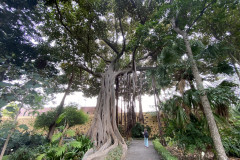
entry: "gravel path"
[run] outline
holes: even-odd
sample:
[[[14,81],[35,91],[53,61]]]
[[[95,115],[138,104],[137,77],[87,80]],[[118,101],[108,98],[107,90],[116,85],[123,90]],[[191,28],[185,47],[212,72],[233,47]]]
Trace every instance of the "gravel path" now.
[[[161,160],[161,158],[158,154],[156,150],[155,150],[153,146],[152,141],[149,141],[149,146],[147,149],[144,145],[144,140],[133,140],[131,143],[130,147],[128,148],[126,160]]]

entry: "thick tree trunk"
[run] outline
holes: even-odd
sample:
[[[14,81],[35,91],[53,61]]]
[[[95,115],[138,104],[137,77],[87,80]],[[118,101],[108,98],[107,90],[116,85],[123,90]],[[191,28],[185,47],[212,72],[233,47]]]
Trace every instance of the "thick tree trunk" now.
[[[201,93],[200,98],[203,106],[204,112],[204,113],[208,122],[209,127],[212,139],[213,139],[214,144],[218,157],[219,160],[227,160],[228,158],[226,155],[224,148],[222,144],[221,138],[215,121],[210,105],[209,101],[206,94],[201,77],[200,77],[196,62],[193,57],[192,51],[191,48],[186,31],[183,31],[176,27],[175,23],[175,19],[172,20],[173,26],[173,28],[177,33],[182,35],[184,40],[187,52],[193,74],[197,84],[197,88]]]
[[[57,108],[57,110],[56,108],[57,112],[55,118],[54,123],[53,123],[49,126],[49,130],[47,136],[47,138],[50,142],[56,128],[56,121],[62,112],[63,112],[64,104],[66,97],[67,96],[69,92],[73,81],[74,75],[74,74],[73,72],[69,80],[67,89],[66,89],[63,97],[60,104]]]
[[[116,93],[116,119],[117,127],[119,122],[118,118],[118,114],[119,110],[118,112],[118,107],[119,93],[118,95],[119,89],[119,80],[117,76],[116,79],[116,91],[115,89]]]
[[[133,72],[132,83],[133,83],[132,87],[133,85],[132,101],[131,108],[132,106],[132,115],[133,123],[132,121],[133,125],[133,127],[136,123],[136,114],[135,110],[136,106],[136,83],[137,79],[136,72],[136,68]]]
[[[122,103],[123,99],[121,97],[121,116],[120,123],[122,126],[123,113],[123,107]]]
[[[142,108],[142,101],[141,97],[142,93],[142,75],[140,72],[140,79],[139,77],[140,80],[139,85],[140,83],[139,87],[140,85],[139,89],[139,93],[138,97],[139,103],[139,122],[143,124],[144,124],[144,118]]]
[[[102,75],[101,88],[98,98],[95,113],[94,120],[93,118],[92,124],[87,134],[89,136],[90,136],[94,143],[94,146],[96,150],[90,149],[85,155],[83,159],[86,160],[98,159],[102,159],[106,156],[109,151],[113,149],[119,145],[122,146],[123,152],[122,159],[124,159],[126,154],[127,147],[125,142],[118,129],[116,122],[116,114],[115,95],[114,84],[116,76],[113,70],[113,66],[111,65],[110,65],[107,71]]]

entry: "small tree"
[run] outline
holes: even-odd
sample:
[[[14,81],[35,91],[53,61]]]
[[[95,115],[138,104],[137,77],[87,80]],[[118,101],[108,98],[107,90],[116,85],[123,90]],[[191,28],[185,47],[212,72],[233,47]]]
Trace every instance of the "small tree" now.
[[[59,116],[60,122],[56,124],[58,125],[56,126],[60,126],[65,124],[64,123],[68,124],[68,127],[71,127],[78,124],[83,124],[88,121],[88,115],[83,112],[82,110],[78,110],[77,107],[73,106],[69,106],[65,108],[62,115],[64,114],[64,116],[60,117]],[[49,111],[38,116],[37,117],[35,121],[34,126],[35,128],[40,129],[42,128],[46,130],[47,129],[49,129],[50,125],[55,122],[55,116],[57,111],[58,110],[54,109],[50,111]]]

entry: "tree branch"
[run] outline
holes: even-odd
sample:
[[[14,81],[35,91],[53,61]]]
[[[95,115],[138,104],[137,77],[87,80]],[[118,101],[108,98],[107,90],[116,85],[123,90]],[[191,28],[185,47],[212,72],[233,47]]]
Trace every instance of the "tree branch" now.
[[[146,22],[142,19],[141,14],[140,12],[139,14],[139,11],[134,1],[132,0],[130,0],[130,1],[135,9],[136,9],[138,17],[139,17],[140,21],[140,22],[143,26],[145,23]]]
[[[115,46],[107,39],[101,39],[116,53],[118,56],[119,54],[119,52]]]
[[[96,77],[99,77],[100,79],[101,75],[100,73],[97,73],[93,71],[85,66],[81,64],[76,65],[85,71],[91,74]]]
[[[166,42],[163,46],[160,46],[155,50],[149,53],[145,56],[141,58],[138,59],[138,61],[147,59],[150,55],[152,57],[155,56],[153,55],[157,53],[156,52],[160,50],[160,52],[163,48],[164,47],[165,47]]]
[[[123,55],[123,53],[125,50],[126,44],[126,40],[124,34],[122,25],[121,18],[119,18],[119,24],[121,31],[123,39],[123,44],[122,49],[120,54]]]
[[[120,28],[123,38],[123,43],[121,52],[118,54],[117,55],[115,59],[114,57],[114,61],[113,59],[112,63],[116,63],[117,60],[121,58],[122,54],[123,55],[126,48],[126,40],[124,34],[123,28],[122,25],[121,18],[119,18],[119,24]]]
[[[190,25],[186,31],[188,34],[189,31],[192,27],[202,16],[208,7],[214,3],[215,2],[217,1],[215,0],[213,0],[213,1],[206,6],[205,7],[206,2],[205,0],[204,6],[205,6],[200,12],[200,13],[195,19],[191,25]]]
[[[183,35],[187,32],[182,31],[181,29],[176,26],[176,19],[174,18],[172,18],[171,21],[174,31],[175,31],[180,34]]]
[[[68,28],[66,24],[64,24],[62,15],[59,8],[56,0],[54,0],[54,2],[56,6],[56,7],[59,17],[60,22],[65,29],[71,34],[72,34],[72,31]]]
[[[129,69],[126,69],[116,72],[115,75],[116,76],[127,73],[129,73],[133,72],[132,68],[127,68]],[[153,70],[157,68],[158,67],[136,67],[136,71],[140,71]]]
[[[96,54],[96,56],[101,58],[105,63],[111,63],[111,60],[108,60],[103,57],[100,55]]]

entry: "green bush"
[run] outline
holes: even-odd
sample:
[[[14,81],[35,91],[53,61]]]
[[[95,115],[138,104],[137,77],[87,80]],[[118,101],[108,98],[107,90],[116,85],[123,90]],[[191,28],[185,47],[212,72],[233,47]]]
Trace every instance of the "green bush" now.
[[[131,131],[132,133],[132,137],[135,138],[142,138],[143,136],[142,132],[144,131],[144,126],[139,123],[136,123],[134,127],[133,127]]]
[[[70,159],[74,160],[77,159],[81,159],[88,149],[92,148],[93,146],[93,144],[89,138],[83,135],[81,136],[76,137],[76,140],[69,140],[62,144],[62,146],[59,146],[58,144],[59,140],[57,139],[48,144],[43,146],[39,146],[37,150],[39,151],[38,154],[37,160],[43,160],[41,159],[48,160],[53,160]],[[56,138],[58,135],[59,134],[55,134]]]
[[[48,129],[50,125],[54,122],[56,114],[57,114],[56,110],[52,110],[45,113],[41,113],[43,114],[37,116],[36,119],[34,123],[34,128],[38,129],[45,128],[43,129]]]
[[[46,143],[48,141],[42,135],[38,135],[36,134],[32,135],[28,132],[21,132],[17,130],[16,130],[11,137],[11,138],[8,144],[5,154],[7,155],[11,153],[11,150],[15,152],[17,150],[23,146],[25,146],[29,148],[33,148],[39,145],[42,145]],[[3,135],[1,139],[0,137],[0,148],[2,148],[5,141],[5,139],[7,136],[8,135]],[[0,131],[1,133],[1,128]]]
[[[81,135],[76,137],[76,141],[80,142],[82,145],[79,149],[78,153],[79,152],[81,152],[81,157],[83,157],[83,156],[87,151],[88,150],[93,147],[93,143],[90,139],[90,138],[84,135]]]
[[[178,146],[188,152],[190,152],[192,153],[197,150],[200,151],[205,151],[207,147],[212,147],[212,140],[209,132],[206,128],[206,124],[204,120],[205,119],[198,119],[193,115],[191,113],[188,123],[187,123],[183,126],[179,126],[176,122],[175,120],[168,119],[168,126],[169,127],[165,128],[165,137],[169,137],[174,141],[176,142]]]
[[[164,160],[178,160],[176,157],[172,156],[170,152],[165,148],[163,147],[159,141],[159,139],[155,139],[153,142],[154,147],[157,152],[162,156]]]
[[[220,132],[222,140],[223,145],[225,149],[225,151],[228,156],[232,156],[240,158],[240,127],[238,126],[234,126],[236,127],[232,127],[224,128],[220,129]]]
[[[63,113],[65,114],[64,118],[61,122],[56,125],[58,126],[62,126],[67,120],[69,127],[79,124],[83,124],[88,121],[88,115],[83,112],[82,110],[78,110],[77,107],[71,106],[65,107]],[[34,124],[34,127],[38,129],[42,128],[47,129],[48,129],[51,124],[54,123],[57,112],[56,110],[52,110],[45,113],[44,113],[38,116],[37,117]]]
[[[36,151],[31,149],[31,148],[24,146],[18,149],[10,155],[8,157],[9,160],[35,160],[36,154],[37,154]]]
[[[134,138],[143,138],[143,133],[141,132],[144,132],[144,128],[146,128],[150,136],[151,130],[152,129],[148,126],[144,127],[145,126],[139,123],[136,123],[134,127],[133,127],[131,131],[133,139]]]

